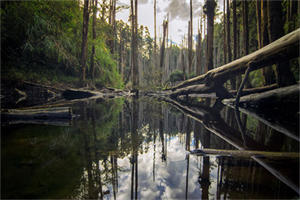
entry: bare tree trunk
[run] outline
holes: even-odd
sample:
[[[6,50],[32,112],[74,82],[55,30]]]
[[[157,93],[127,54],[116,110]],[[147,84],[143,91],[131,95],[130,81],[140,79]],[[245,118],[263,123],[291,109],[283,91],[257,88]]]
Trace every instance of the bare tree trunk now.
[[[265,46],[269,44],[268,30],[268,26],[267,9],[267,2],[265,1],[261,1],[261,12],[262,34],[262,46]],[[275,79],[275,75],[273,70],[271,66],[263,68],[263,74],[265,81],[265,85],[270,85],[276,82]]]
[[[163,83],[163,78],[162,80],[163,70],[164,72],[163,68],[164,62],[165,46],[166,30],[167,32],[168,21],[164,21],[163,24],[163,39],[161,48],[160,61],[160,67],[161,71],[160,78],[161,86]]]
[[[237,20],[236,11],[237,13],[236,4],[236,0],[232,0],[233,10],[233,60],[236,60],[238,57],[238,42],[239,42],[238,38],[239,36],[237,28]],[[241,80],[241,76],[239,74],[234,82],[236,89],[240,84]]]
[[[201,26],[200,24],[200,30],[198,26],[198,34],[197,49],[197,62],[196,71],[196,75],[200,75],[201,73],[201,50],[202,52],[201,48],[202,32],[202,16],[200,19]]]
[[[84,4],[83,21],[82,37],[81,54],[81,63],[82,69],[81,80],[81,84],[84,85],[86,78],[86,68],[87,50],[88,31],[89,15],[88,10],[89,0],[84,0]]]
[[[248,2],[246,1],[242,1],[243,15],[243,40],[244,52],[243,54],[244,56],[249,54],[249,40],[248,23]]]
[[[272,1],[268,0],[267,4],[268,12],[268,31],[270,43],[276,40],[284,35],[282,14],[282,4],[281,6],[282,1]],[[278,63],[276,68],[277,74],[277,82],[280,87],[291,85],[296,83],[296,81],[289,67],[289,61],[284,61],[286,62],[280,62]]]
[[[261,40],[261,7],[260,9],[261,0],[256,0],[256,12],[257,28],[257,34],[258,48],[261,48],[262,47]]]
[[[224,24],[223,29],[223,35],[224,39],[223,52],[224,55],[223,56],[224,61],[223,64],[226,64],[227,62],[227,57],[226,48],[227,50],[226,43],[226,21],[225,12],[226,6],[225,8],[226,2],[225,0],[223,2],[224,7],[223,5],[223,23],[224,21],[223,26]]]
[[[92,33],[93,43],[92,47],[91,64],[91,77],[94,83],[95,77],[95,65],[94,61],[95,51],[95,43],[94,45],[96,38],[96,29],[95,31],[96,21],[97,5],[97,0],[93,0],[93,16],[92,29]]]
[[[135,92],[139,91],[138,90],[139,78],[138,80],[139,75],[138,75],[137,56],[137,47],[138,49],[137,40],[137,0],[135,0],[135,2],[132,1],[134,0],[131,0],[131,11],[132,33],[131,49],[132,55],[132,72],[131,70],[132,76],[132,87]]]
[[[193,40],[193,13],[192,4],[192,0],[190,0],[190,14],[189,31],[189,37],[188,35],[189,40],[188,45],[189,43],[188,48],[188,55],[189,59],[188,66],[189,64],[188,70],[189,76],[192,72],[192,56]]]
[[[206,9],[207,19],[207,57],[206,57],[207,59],[205,71],[206,72],[212,69],[213,69],[213,41],[214,23],[214,13],[216,4],[214,0],[207,0],[205,5],[207,10]]]
[[[157,65],[157,61],[156,63],[157,59],[157,37],[156,22],[156,0],[154,0],[154,65],[156,69]]]
[[[227,24],[226,22],[227,28],[227,44],[228,58],[228,62],[231,62],[232,60],[231,45],[231,41],[230,37],[231,39],[230,23],[230,7],[229,0],[227,0]],[[231,87],[233,89],[237,88],[236,87],[236,79],[235,77],[230,79]]]

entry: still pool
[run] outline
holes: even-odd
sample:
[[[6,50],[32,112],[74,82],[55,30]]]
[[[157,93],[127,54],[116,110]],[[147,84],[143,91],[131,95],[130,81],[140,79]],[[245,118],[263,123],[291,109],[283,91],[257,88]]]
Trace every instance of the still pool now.
[[[285,152],[299,152],[299,141],[271,128],[254,117],[239,112],[243,133],[241,133],[236,120],[237,116],[232,108],[221,105],[215,106],[214,102],[202,100],[202,106],[197,111],[198,115],[193,114],[195,108],[191,108],[189,113],[173,105],[150,98],[130,99],[121,99],[99,100],[77,103],[71,106],[74,112],[78,117],[67,123],[60,123],[56,125],[23,124],[7,125],[1,127],[1,197],[7,199],[118,199],[276,199],[280,198],[289,199],[299,199],[299,160],[287,158],[274,159],[262,157],[256,158],[242,158],[223,156],[197,156],[189,154],[189,150],[202,148],[223,149],[234,149],[243,148],[254,150]]]

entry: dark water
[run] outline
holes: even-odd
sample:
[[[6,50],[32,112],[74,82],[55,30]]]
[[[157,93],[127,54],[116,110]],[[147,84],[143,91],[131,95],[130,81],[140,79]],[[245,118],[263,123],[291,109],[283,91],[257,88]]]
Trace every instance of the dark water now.
[[[186,154],[188,150],[200,148],[229,149],[244,148],[255,150],[262,150],[288,152],[299,152],[299,142],[269,127],[252,117],[239,113],[242,130],[242,134],[236,121],[237,116],[230,108],[207,101],[202,101],[202,106],[181,112],[186,107],[175,107],[165,102],[161,102],[148,98],[142,98],[138,100],[126,99],[102,100],[80,103],[73,105],[73,112],[81,116],[73,120],[70,126],[36,125],[24,125],[2,126],[1,141],[1,198],[29,198],[94,199],[103,197],[105,199],[129,199],[133,198],[144,199],[245,199],[277,198],[294,199],[300,198],[296,191],[299,187],[299,160],[286,158],[280,159],[260,158],[256,157],[252,159],[214,156],[205,157]]]

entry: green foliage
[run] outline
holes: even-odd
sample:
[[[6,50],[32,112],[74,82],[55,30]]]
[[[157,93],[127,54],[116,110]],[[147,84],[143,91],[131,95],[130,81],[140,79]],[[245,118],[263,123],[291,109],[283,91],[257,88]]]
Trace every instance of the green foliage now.
[[[82,9],[78,1],[73,0],[69,1],[40,1],[37,0],[33,1],[4,2],[1,7],[1,39],[5,48],[2,51],[2,57],[1,64],[7,69],[9,65],[12,69],[6,70],[6,74],[12,73],[9,77],[15,77],[19,79],[38,81],[42,79],[45,81],[58,82],[62,81],[72,82],[79,79],[81,71],[80,56],[81,52],[82,28]],[[95,61],[96,71],[96,78],[99,85],[104,85],[122,88],[122,82],[121,77],[117,71],[116,62],[106,46],[105,42],[109,35],[110,26],[105,23],[99,23],[101,19],[97,19],[96,28],[98,38],[94,41],[89,37],[89,49],[94,42],[96,49]],[[89,59],[91,54],[90,48],[87,57],[87,67],[91,64]]]
[[[184,79],[184,75],[182,71],[178,70],[177,70],[173,72],[172,72],[169,79],[171,82],[172,83],[174,83],[178,81],[183,81]]]

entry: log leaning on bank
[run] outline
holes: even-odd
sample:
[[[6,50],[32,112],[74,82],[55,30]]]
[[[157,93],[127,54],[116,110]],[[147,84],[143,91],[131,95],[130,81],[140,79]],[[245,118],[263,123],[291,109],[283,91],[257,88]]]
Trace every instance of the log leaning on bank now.
[[[288,60],[299,56],[300,29],[294,31],[273,42],[266,46],[248,55],[229,63],[218,68],[213,69],[204,74],[185,81],[171,88],[172,91],[189,86],[197,84],[203,84],[210,85],[213,83],[222,86],[222,84],[232,77],[236,75],[244,73],[249,66],[251,67],[251,71],[256,70],[283,60]]]

